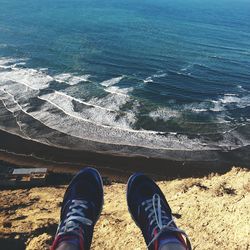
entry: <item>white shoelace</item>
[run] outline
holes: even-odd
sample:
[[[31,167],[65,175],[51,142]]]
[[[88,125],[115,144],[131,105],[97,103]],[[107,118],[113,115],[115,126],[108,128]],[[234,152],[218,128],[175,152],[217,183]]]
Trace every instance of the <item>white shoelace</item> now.
[[[76,233],[79,231],[80,225],[92,225],[93,223],[90,219],[86,218],[84,212],[88,207],[87,206],[87,202],[82,200],[72,200],[72,203],[69,208],[69,212],[67,213],[66,218],[63,222],[62,220],[63,226],[59,225],[58,230],[58,235],[59,235],[70,232],[72,233]]]
[[[152,226],[155,222],[156,224],[152,231],[151,235],[153,238],[150,242],[147,247],[149,247],[154,241],[158,239],[162,232],[169,232],[167,231],[180,233],[183,235],[187,238],[188,238],[185,232],[177,227],[175,225],[172,216],[169,218],[164,210],[161,209],[161,199],[159,195],[160,194],[154,194],[152,199],[144,200],[146,201],[142,202],[142,206],[145,206],[145,212],[149,211],[149,213],[148,218],[150,222],[150,226]],[[159,228],[159,232],[154,236],[154,232],[156,228]]]

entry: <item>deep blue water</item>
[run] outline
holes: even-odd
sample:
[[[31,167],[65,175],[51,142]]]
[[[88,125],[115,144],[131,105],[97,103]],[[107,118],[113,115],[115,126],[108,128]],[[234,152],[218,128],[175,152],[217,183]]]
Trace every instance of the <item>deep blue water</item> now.
[[[1,99],[6,108],[20,121],[18,125],[30,139],[29,131],[33,125],[21,120],[18,109],[23,110],[32,117],[49,127],[74,136],[81,137],[89,131],[80,122],[89,121],[96,126],[97,141],[100,134],[105,138],[99,141],[113,142],[129,136],[120,131],[147,130],[182,135],[201,140],[203,144],[230,146],[249,145],[250,94],[250,2],[231,0],[210,1],[196,0],[141,0],[137,1],[127,0],[68,0],[0,0],[0,83]],[[56,114],[58,109],[69,117],[63,123],[61,114],[49,117],[47,105],[53,105],[51,113]],[[83,133],[76,135],[71,125],[70,116],[79,120],[78,129]],[[98,125],[118,129],[118,132],[99,131]],[[154,139],[148,139],[155,145]],[[161,142],[159,148],[165,143]]]

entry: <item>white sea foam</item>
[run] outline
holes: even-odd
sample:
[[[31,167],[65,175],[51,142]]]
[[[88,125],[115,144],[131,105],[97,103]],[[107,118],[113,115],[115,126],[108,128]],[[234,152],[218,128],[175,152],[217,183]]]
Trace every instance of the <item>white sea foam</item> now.
[[[169,109],[170,108],[158,108],[157,110],[153,111],[150,112],[149,115],[154,121],[160,120],[167,121],[172,118],[175,118],[180,116],[180,113],[178,111]]]
[[[0,58],[0,68],[5,69],[10,69],[10,71],[4,71],[0,72],[0,77],[1,77],[0,81],[4,82],[7,81],[15,81],[20,82],[34,89],[42,89],[48,87],[49,82],[55,80],[59,82],[63,82],[70,85],[75,85],[81,82],[85,82],[89,80],[90,75],[86,74],[87,75],[76,75],[68,73],[65,73],[54,76],[48,75],[47,68],[36,69],[24,68],[19,66],[25,66],[27,59]]]
[[[56,91],[52,94],[45,95],[37,98],[47,101],[66,112],[68,114],[80,119],[83,118],[98,124],[104,124],[110,126],[116,126],[125,128],[129,128],[135,121],[135,115],[131,112],[120,112],[119,107],[126,104],[130,99],[127,93],[133,89],[131,88],[120,88],[113,86],[106,88],[106,90],[109,94],[103,100],[101,99],[97,101],[91,100],[89,103]],[[20,68],[16,67],[17,60],[9,58],[5,58],[1,60],[1,65],[11,64],[11,71],[6,71],[0,72],[0,86],[2,86],[2,90],[10,90],[13,95],[14,95],[16,91],[20,93],[25,93],[25,91],[38,90],[48,87],[48,83],[54,80],[61,82],[67,82],[70,84],[78,82],[78,81],[87,80],[87,76],[82,76],[78,77],[68,73],[57,75],[53,77],[46,74],[47,69],[39,70],[24,68]],[[80,112],[74,112],[72,100],[86,106],[87,107]],[[7,84],[8,81],[12,81],[12,84]],[[26,98],[28,98],[28,94],[26,93]],[[101,105],[97,106],[99,102]]]
[[[182,72],[176,71],[178,72],[174,72],[178,75],[189,76],[191,75],[191,72],[183,73],[187,71],[180,71]]]
[[[248,95],[241,97],[238,96],[234,94],[226,94],[221,98],[220,98],[217,100],[212,100],[211,102],[213,103],[214,107],[209,110],[213,111],[218,112],[227,110],[229,105],[236,108],[245,108],[249,106],[250,106],[250,96]]]
[[[19,82],[34,89],[42,89],[48,87],[48,83],[52,81],[53,79],[52,77],[38,70],[25,68],[18,68],[14,67],[11,71],[4,71],[0,72],[0,83],[5,83],[8,81],[14,81]]]
[[[167,75],[167,73],[157,73],[159,74],[154,74],[153,77],[156,78],[160,78],[168,76]]]
[[[123,79],[126,77],[124,76],[118,76],[120,77],[111,78],[113,79],[106,80],[100,83],[101,85],[105,87],[109,87],[118,83]]]
[[[197,113],[209,111],[209,103],[211,102],[206,101],[208,102],[203,102],[197,103],[199,102],[195,102],[188,104],[186,104],[181,107],[183,111],[189,111]]]
[[[112,86],[105,89],[106,92],[118,95],[126,95],[126,97],[128,93],[133,91],[133,88],[132,87],[128,88],[121,88],[117,86]]]
[[[1,57],[3,58],[0,58],[0,65],[2,66],[10,63],[14,63],[17,62],[17,59],[9,58],[5,57]]]
[[[136,121],[135,116],[132,112],[119,112],[119,105],[126,103],[123,101],[116,104],[117,113],[114,108],[113,103],[109,102],[109,98],[99,99],[93,100],[87,103],[78,100],[69,96],[56,91],[57,92],[47,94],[39,97],[43,100],[45,100],[58,107],[64,111],[71,116],[73,116],[81,120],[87,120],[96,124],[103,125],[120,127],[121,128],[130,128],[130,125]],[[73,99],[76,103],[85,104],[80,107],[76,112],[74,108]],[[93,105],[90,105],[92,101]],[[111,105],[108,104],[113,104]]]
[[[108,94],[101,98],[93,98],[88,102],[74,98],[58,91],[42,94],[39,90],[47,87],[51,81],[55,80],[55,77],[48,75],[47,70],[22,68],[17,65],[13,65],[18,61],[3,62],[3,65],[8,65],[12,63],[12,67],[4,71],[0,72],[0,89],[8,95],[0,98],[6,106],[14,115],[22,112],[50,128],[77,138],[92,141],[101,142],[108,145],[113,144],[118,146],[123,145],[138,146],[142,148],[176,150],[188,150],[199,149],[203,150],[209,147],[197,139],[190,140],[185,136],[177,135],[173,133],[167,136],[163,136],[159,133],[155,131],[133,130],[132,127],[136,120],[136,114],[133,110],[124,112],[122,109],[126,109],[126,106],[137,106],[136,101],[128,94],[133,88],[122,89],[115,85],[114,81],[107,83],[103,85]],[[148,114],[155,120],[161,120],[166,121],[172,118],[181,116],[179,111],[168,109],[158,109]],[[27,123],[16,120],[21,131],[24,127],[26,133],[30,127],[31,132],[34,128],[27,117]],[[226,105],[230,102],[226,98],[238,97],[226,94],[223,100],[219,100],[221,105]],[[249,98],[239,98],[237,105],[244,105],[249,104]],[[72,75],[67,73],[64,77],[66,82]],[[79,146],[84,148],[85,145],[80,144]],[[37,133],[42,133],[42,131],[37,131]]]
[[[167,76],[167,73],[155,73],[157,74],[152,74],[154,75],[150,76],[143,80],[144,83],[147,83],[154,82],[154,78],[162,78]]]
[[[145,83],[148,83],[153,82],[153,81],[152,77],[148,77],[142,81]]]
[[[69,73],[65,73],[61,74],[54,76],[54,79],[57,81],[63,83],[61,82],[71,85],[75,85],[81,82],[86,82],[88,81],[90,76],[89,74],[77,76],[78,75],[73,75]]]
[[[219,101],[223,104],[239,103],[241,102],[241,98],[238,97],[234,94],[225,94],[223,98],[219,99]]]
[[[91,104],[94,104],[98,106],[104,107],[107,109],[116,111],[120,110],[121,107],[130,101],[131,101],[131,98],[127,95],[118,95],[108,94],[108,95],[102,98],[97,98],[95,97],[89,100],[90,105]]]
[[[167,136],[163,136],[159,133],[150,131],[137,131],[130,129],[122,129],[119,127],[112,127],[104,125],[99,125],[82,117],[79,117],[79,114],[75,114],[71,102],[63,100],[58,107],[57,103],[59,98],[52,95],[48,96],[44,95],[38,98],[46,100],[46,102],[42,105],[40,110],[36,109],[28,110],[30,106],[29,100],[32,95],[35,95],[34,91],[30,92],[27,88],[27,92],[21,97],[16,93],[16,86],[19,83],[14,83],[9,86],[8,93],[14,98],[7,98],[9,102],[8,106],[15,105],[22,111],[45,125],[45,126],[72,136],[75,138],[85,139],[94,142],[101,142],[108,145],[117,145],[114,150],[121,145],[125,145],[134,147],[147,148],[150,150],[188,150],[205,150],[211,148],[209,145],[206,145],[196,138],[191,140],[186,136],[172,133]],[[130,153],[136,154],[140,152],[146,152],[141,150],[132,152],[126,146],[123,151],[128,153],[127,148]],[[86,150],[86,146],[81,144],[77,146]],[[99,150],[105,150],[106,146],[104,144]],[[26,133],[30,124],[26,124]],[[22,98],[27,97],[26,101]]]
[[[220,112],[225,110],[224,107],[220,101],[216,100],[211,100],[212,104],[213,102],[213,107],[209,109],[212,111],[216,112]]]
[[[93,141],[107,143],[108,145],[112,144],[121,145],[139,146],[154,149],[168,149],[183,148],[191,150],[194,145],[199,146],[199,142],[196,139],[186,144],[187,137],[183,136],[180,136],[176,139],[176,135],[172,134],[168,138],[159,136],[157,134],[144,131],[138,131],[115,128],[111,128],[108,126],[99,126],[96,124],[79,117],[72,113],[72,105],[65,101],[63,106],[59,107],[55,102],[55,96],[46,97],[43,99],[47,99],[47,102],[41,106],[42,110],[34,110],[27,112],[28,106],[22,101],[20,103],[16,96],[10,93],[8,94],[14,98],[8,98],[10,102],[13,101],[13,105],[16,105],[17,107],[28,115],[39,121],[45,125],[56,130],[81,139],[85,139]],[[59,112],[55,112],[57,108]],[[200,146],[204,149],[203,145]],[[10,91],[14,91],[12,88]]]
[[[244,108],[250,106],[250,95],[246,95],[242,97],[237,96],[237,94],[232,94],[228,93],[223,95],[223,97],[216,99],[212,100],[208,100],[198,103],[192,103],[183,105],[182,108],[184,110],[190,111],[198,113],[203,112],[207,112],[211,111],[216,112],[221,112],[237,108]]]

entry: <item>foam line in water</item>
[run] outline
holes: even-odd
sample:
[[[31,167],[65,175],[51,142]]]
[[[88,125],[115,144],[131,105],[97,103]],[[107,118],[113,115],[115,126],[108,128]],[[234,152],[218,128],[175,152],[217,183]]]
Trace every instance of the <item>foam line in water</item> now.
[[[148,77],[143,80],[144,83],[149,83],[154,82],[154,79],[157,78],[162,78],[167,76],[168,74],[167,73],[159,72],[155,74],[153,74],[153,75]]]
[[[13,66],[0,72],[0,88],[8,96],[0,96],[5,106],[14,116],[19,114],[20,111],[31,117],[47,127],[73,137],[100,143],[115,145],[121,145],[121,141],[123,146],[139,147],[164,150],[199,150],[216,149],[219,145],[226,146],[229,144],[236,147],[237,145],[231,144],[236,133],[234,128],[227,131],[226,137],[220,141],[215,145],[208,141],[199,138],[191,139],[186,135],[175,133],[168,133],[146,130],[136,130],[132,129],[132,125],[136,122],[136,114],[134,110],[130,112],[121,112],[119,109],[128,104],[137,106],[136,100],[128,95],[132,88],[123,89],[113,84],[114,82],[106,84],[105,89],[109,94],[101,98],[92,98],[87,102],[80,100],[58,91],[50,92],[53,90],[46,91],[40,91],[49,87],[49,83],[55,80],[55,77],[48,75],[45,70],[21,68],[17,65],[17,61],[4,61],[2,65]],[[249,106],[249,96],[242,97],[230,94],[226,94],[218,100],[211,100],[226,108],[229,104],[241,107]],[[161,110],[157,109],[149,113],[150,117],[156,120],[160,119],[165,121],[180,116],[179,110]],[[32,125],[28,123],[22,123],[16,120],[21,132],[23,127],[28,128]],[[73,76],[68,73],[67,78]]]
[[[153,111],[152,110],[149,114],[149,118],[150,117],[155,121],[160,120],[167,121],[172,118],[180,117],[181,114],[178,111],[169,109],[167,108],[158,108],[157,110]]]
[[[100,83],[100,85],[104,86],[105,87],[109,87],[118,83],[123,79],[126,77],[124,76],[120,76],[118,77],[112,78],[108,80],[106,80]]]
[[[85,82],[89,81],[90,76],[89,74],[77,76],[78,75],[73,75],[69,73],[64,73],[54,76],[54,79],[59,82],[64,83],[71,85],[75,85],[81,82]]]
[[[190,149],[194,147],[200,145],[199,141],[193,140],[186,145],[187,137],[183,136],[182,140],[180,142],[180,137],[176,138],[177,137],[171,134],[171,138],[162,137],[155,133],[149,133],[145,131],[121,130],[118,128],[111,128],[108,126],[99,126],[83,119],[81,119],[79,124],[79,117],[76,117],[71,114],[67,114],[67,112],[63,111],[64,115],[61,114],[54,111],[50,113],[51,107],[47,105],[47,104],[51,104],[55,107],[62,111],[62,108],[57,106],[56,104],[48,100],[46,105],[42,105],[42,110],[38,111],[33,111],[29,112],[25,111],[30,107],[24,103],[18,103],[14,96],[10,93],[7,94],[12,95],[15,101],[19,108],[27,114],[31,116],[44,124],[49,127],[57,130],[64,133],[80,138],[98,142],[115,144],[120,145],[120,140],[119,138],[123,137],[123,145],[137,146],[155,149],[166,149],[173,150],[177,146],[183,148]],[[204,149],[204,145],[200,148]]]
[[[51,108],[47,105],[43,105],[43,110],[38,111],[26,112],[23,108],[28,109],[27,104],[21,104],[25,106],[23,106],[22,108],[19,103],[20,110],[22,110],[31,116],[43,123],[47,126],[57,130],[64,133],[80,138],[98,142],[116,144],[120,145],[119,137],[117,139],[117,128],[113,128],[102,126],[93,126],[88,123],[81,123],[81,127],[77,121],[74,116],[61,116],[60,113],[50,112]],[[144,131],[140,131],[140,133],[135,133],[135,131],[122,130],[122,134],[119,135],[123,137],[123,145],[127,145],[143,147],[147,148],[158,149],[175,150],[176,148],[186,150],[195,150],[193,149],[205,150],[209,148],[212,149],[208,146],[196,139],[190,140],[185,136],[171,134],[167,137],[162,137],[157,134],[144,133]],[[53,102],[52,106],[57,107]],[[107,131],[109,136],[107,138]],[[98,134],[95,133],[99,130]],[[48,101],[47,104],[51,104]]]
[[[117,86],[112,86],[107,88],[106,87],[105,91],[112,94],[118,95],[127,96],[128,93],[133,91],[133,88],[132,87],[128,88],[121,88]]]
[[[61,109],[67,114],[81,120],[93,122],[94,123],[100,125],[104,124],[110,126],[114,126],[122,128],[132,128],[129,126],[136,121],[134,113],[125,113],[121,116],[119,116],[119,112],[114,112],[113,110],[105,108],[101,108],[100,106],[88,104],[80,109],[78,112],[74,111],[73,102],[74,99],[66,95],[62,95],[62,94],[58,92],[48,94],[38,97],[41,99],[49,102],[57,107]],[[82,101],[81,103],[85,105]]]
[[[18,61],[17,59],[5,57],[1,57],[0,60],[0,66],[4,66],[10,64],[10,63],[14,63]]]
[[[87,105],[94,110],[93,108],[101,109],[99,111],[102,109],[106,116],[108,110],[112,114],[113,110],[105,108],[101,108],[100,106],[94,105],[90,103],[83,102],[77,99],[71,97],[63,93],[56,91],[54,93],[50,94],[46,94],[41,96],[37,96],[38,99],[45,101],[49,103],[58,109],[62,111],[67,115],[76,119],[96,125],[103,127],[107,127],[110,128],[110,125],[107,125],[97,124],[93,121],[90,118],[90,120],[83,117],[79,114],[76,115],[76,112],[71,112],[73,111],[73,107],[72,100],[77,100],[83,104]],[[18,108],[30,115],[34,112],[28,113],[25,111],[30,107],[26,104],[22,107],[17,102],[14,97],[16,93],[17,86],[19,85],[19,89],[22,88],[19,83],[14,83],[11,85],[7,85],[1,88],[2,90],[12,96],[18,105]],[[136,131],[132,129],[128,128],[116,127],[116,129],[120,130],[124,130],[137,133],[137,132],[141,133],[145,133],[147,134],[149,133],[154,134],[158,132],[154,131]],[[130,117],[128,111],[127,114],[128,118],[133,120],[134,115],[131,112]],[[108,98],[113,98],[109,96],[107,96],[109,97],[100,101],[102,101],[107,103]],[[27,99],[31,97],[27,92],[25,95]],[[63,103],[62,101],[62,97],[66,97],[63,99]],[[36,117],[32,117],[35,118],[36,120]],[[31,90],[33,90],[32,87]],[[28,91],[28,89],[25,90]],[[19,97],[22,98],[22,96]],[[119,123],[116,124],[119,125]],[[60,96],[59,98],[57,97]],[[16,111],[18,110],[13,110]],[[97,114],[92,114],[95,115]]]
[[[13,67],[11,71],[4,71],[0,72],[0,83],[5,83],[8,81],[14,81],[19,82],[26,86],[36,90],[43,89],[48,87],[49,81],[50,83],[53,79],[52,77],[38,70],[25,68],[26,69]]]
[[[91,116],[93,119],[93,124],[96,121],[100,122],[103,121],[103,123],[110,126],[118,125],[125,128],[130,128],[129,124],[135,123],[135,115],[130,112],[118,112],[122,115],[120,119],[117,119],[117,116],[112,113],[115,110],[119,111],[119,107],[131,99],[126,95],[122,93],[123,97],[117,97],[113,95],[109,95],[103,99],[98,101],[100,104],[99,106],[94,103],[94,99],[91,99],[89,103],[80,100],[67,95],[61,92],[55,91],[53,95],[59,95],[64,97],[64,100],[69,104],[67,101],[69,98],[72,107],[72,100],[85,105],[93,108],[89,109],[89,113],[86,120],[91,121]],[[33,90],[38,90],[38,88],[33,86],[32,82],[33,81],[29,82],[22,80],[18,82],[22,84],[26,87],[26,91],[28,87]],[[46,96],[42,97],[39,98],[46,101],[50,101],[51,104],[55,104],[58,108],[62,105],[66,106],[65,103],[61,101],[61,98],[58,99],[59,103],[56,104],[53,101],[45,99]],[[20,79],[15,76],[11,79],[17,81]],[[94,112],[103,114],[101,116],[96,116]],[[4,89],[4,83],[6,82],[6,78],[5,78],[2,83]],[[79,114],[76,116],[80,119],[83,117]],[[68,108],[67,115],[71,115]],[[19,84],[19,89],[22,90],[22,89]],[[111,113],[113,118],[111,120]],[[99,118],[104,117],[103,120]],[[29,70],[25,73],[30,72]],[[117,94],[118,89],[115,93]],[[124,91],[124,93],[129,90]],[[90,109],[92,114],[90,114]],[[40,75],[40,72],[37,73]],[[47,96],[50,96],[49,93]],[[65,111],[65,107],[63,110]]]
[[[248,95],[241,97],[236,96],[233,94],[223,94],[225,95],[217,100],[211,100],[211,101],[214,105],[214,107],[210,109],[211,111],[218,112],[240,108],[245,108],[250,106],[250,95]],[[230,104],[230,108],[229,106]]]

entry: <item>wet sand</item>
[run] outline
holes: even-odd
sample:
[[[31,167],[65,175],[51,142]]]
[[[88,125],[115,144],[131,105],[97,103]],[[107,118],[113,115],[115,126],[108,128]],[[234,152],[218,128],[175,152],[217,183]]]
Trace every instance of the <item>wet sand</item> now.
[[[230,159],[230,154],[228,154],[228,161],[219,161],[213,158],[209,161],[181,161],[138,156],[128,157],[125,156],[91,152],[80,150],[79,151],[62,148],[54,147],[39,143],[34,141],[26,140],[20,137],[0,130],[0,159],[10,163],[22,166],[26,166],[47,167],[54,171],[67,172],[71,172],[81,168],[84,165],[94,166],[96,167],[105,173],[115,173],[114,176],[127,176],[136,171],[140,171],[146,173],[164,180],[165,179],[177,177],[203,176],[213,172],[224,173],[228,171],[232,166],[239,165],[237,160]],[[247,152],[242,152],[242,159],[247,158],[248,156]],[[250,167],[250,163],[246,160],[247,163],[239,166]]]

